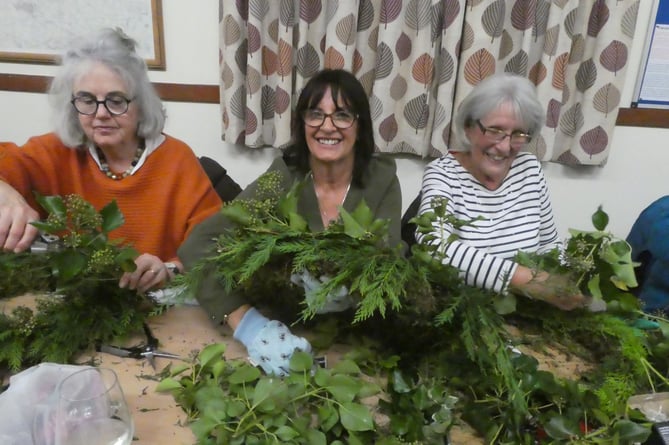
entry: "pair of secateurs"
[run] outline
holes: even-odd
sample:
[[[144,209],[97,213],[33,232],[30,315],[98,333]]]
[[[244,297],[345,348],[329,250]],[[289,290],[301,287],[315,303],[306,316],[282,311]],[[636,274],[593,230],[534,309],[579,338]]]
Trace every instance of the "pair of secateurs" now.
[[[44,233],[42,232],[33,242],[30,247],[30,252],[32,253],[43,254],[47,253],[56,252],[63,250],[63,244],[59,237],[56,235]]]
[[[162,351],[158,347],[160,342],[152,333],[148,325],[144,322],[143,326],[146,337],[146,342],[137,346],[129,347],[121,347],[101,344],[96,347],[97,351],[111,354],[120,357],[125,357],[139,359],[146,359],[154,370],[156,370],[155,358],[158,357],[182,360],[186,361],[188,360],[178,355]]]

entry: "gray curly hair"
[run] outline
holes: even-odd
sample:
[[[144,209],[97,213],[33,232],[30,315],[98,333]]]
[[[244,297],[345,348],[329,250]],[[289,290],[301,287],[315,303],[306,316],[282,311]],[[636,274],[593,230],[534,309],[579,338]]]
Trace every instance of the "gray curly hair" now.
[[[138,121],[137,136],[141,138],[155,138],[162,132],[165,124],[166,114],[162,103],[148,77],[146,61],[135,51],[137,43],[120,29],[105,28],[96,34],[84,40],[78,45],[66,51],[61,60],[61,68],[49,87],[49,97],[53,112],[54,130],[66,146],[74,148],[86,143],[87,139],[79,122],[78,113],[71,104],[75,82],[97,63],[102,63],[120,76],[128,89],[128,93],[138,107]]]

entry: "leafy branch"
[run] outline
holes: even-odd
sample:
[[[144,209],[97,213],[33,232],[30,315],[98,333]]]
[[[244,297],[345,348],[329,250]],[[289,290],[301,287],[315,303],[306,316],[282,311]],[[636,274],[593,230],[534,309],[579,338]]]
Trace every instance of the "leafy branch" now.
[[[497,443],[534,443],[541,435],[554,442],[598,443],[615,438],[622,443],[645,440],[650,431],[642,415],[627,408],[629,394],[667,387],[665,381],[652,370],[668,367],[656,367],[664,344],[627,321],[621,314],[639,314],[627,289],[620,289],[621,281],[631,288],[630,263],[621,266],[620,258],[626,258],[624,247],[600,226],[593,232],[574,232],[566,243],[569,263],[556,252],[522,257],[532,266],[546,270],[557,267],[585,288],[599,290],[604,300],[618,311],[595,314],[585,310],[566,313],[540,302],[527,300],[508,309],[503,296],[465,285],[457,270],[443,264],[444,246],[434,241],[414,246],[410,257],[385,244],[387,225],[374,219],[364,203],[352,212],[341,211],[341,219],[321,232],[311,232],[297,210],[297,185],[284,195],[272,188],[278,178],[273,178],[260,199],[228,204],[223,211],[233,224],[218,237],[215,254],[203,260],[184,281],[193,287],[204,274],[214,273],[230,292],[241,292],[252,304],[264,306],[279,314],[298,314],[305,323],[316,319],[315,310],[306,306],[302,290],[290,284],[290,275],[303,269],[332,278],[318,296],[323,303],[328,292],[344,284],[357,299],[357,306],[349,313],[318,316],[315,333],[332,319],[338,328],[325,343],[311,338],[312,346],[323,351],[336,340],[357,347],[362,343],[375,343],[374,364],[393,364],[371,373],[386,383],[379,406],[389,418],[393,440],[440,443],[457,417],[467,420],[487,441]],[[560,377],[542,368],[532,353],[556,345],[590,365],[580,376]],[[414,219],[418,229],[428,236],[444,222],[454,226],[471,224],[449,215],[444,200],[435,202],[431,210]],[[281,414],[259,421],[256,404],[247,404],[233,417],[262,425],[286,424]],[[181,396],[194,400],[192,388],[208,380],[195,369],[173,388]],[[334,426],[311,425],[326,436],[332,427],[343,433],[331,439],[355,444],[359,432],[348,431],[338,420]],[[322,401],[320,394],[301,386],[299,400]],[[202,443],[212,443],[221,433],[205,428],[198,435]],[[278,392],[289,391],[293,376],[284,381],[273,379]],[[211,383],[211,390],[221,396],[218,387],[229,388],[227,377]],[[195,423],[209,416],[207,411],[191,410]],[[246,391],[254,391],[262,376],[247,385]],[[370,358],[356,357],[358,368]],[[450,419],[436,425],[430,422],[435,419]],[[453,238],[440,238],[447,244]]]
[[[107,341],[141,330],[142,324],[152,305],[142,296],[131,290],[118,288],[118,280],[123,272],[134,270],[137,252],[130,247],[109,239],[108,233],[123,224],[124,218],[114,201],[97,212],[93,206],[78,195],[38,197],[38,202],[48,213],[46,220],[32,223],[41,231],[42,238],[50,241],[42,253],[13,253],[5,252],[0,254],[0,287],[3,299],[30,293],[39,295],[34,306],[19,305],[9,313],[0,314],[0,363],[15,371],[45,361],[70,363],[80,351],[93,347],[97,341]]]

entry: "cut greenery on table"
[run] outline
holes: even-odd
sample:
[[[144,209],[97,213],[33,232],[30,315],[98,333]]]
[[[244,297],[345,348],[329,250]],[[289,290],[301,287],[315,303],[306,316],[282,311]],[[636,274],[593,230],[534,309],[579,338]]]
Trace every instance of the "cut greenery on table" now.
[[[124,218],[114,201],[98,211],[78,195],[38,197],[38,202],[48,213],[46,220],[33,223],[51,243],[42,253],[0,253],[0,298],[7,299],[32,292],[37,298],[35,305],[22,305],[0,315],[0,366],[15,371],[46,361],[70,364],[81,351],[94,347],[96,342],[103,342],[137,332],[141,332],[143,322],[151,307],[148,301],[134,291],[119,288],[118,283],[123,271],[134,271],[137,252],[132,248],[109,239],[108,233],[123,224]]]
[[[513,444],[554,443],[640,443],[649,435],[649,424],[641,413],[628,407],[626,399],[635,394],[667,389],[667,323],[661,318],[643,312],[628,288],[636,286],[628,244],[606,232],[605,214],[601,209],[594,214],[594,231],[572,231],[562,257],[557,251],[542,255],[521,255],[518,260],[534,268],[573,275],[574,287],[607,304],[609,311],[594,313],[584,309],[565,313],[542,302],[499,295],[464,285],[455,269],[443,265],[437,246],[415,245],[408,259],[399,248],[386,246],[387,224],[374,218],[364,203],[352,212],[341,210],[341,219],[321,232],[311,232],[297,210],[297,186],[283,195],[275,172],[260,178],[257,199],[234,201],[221,210],[234,225],[218,237],[215,252],[181,279],[192,290],[205,276],[215,273],[229,292],[240,292],[254,305],[267,308],[287,322],[300,322],[318,355],[344,345],[343,372],[338,368],[312,371],[311,362],[300,353],[292,364],[295,374],[283,380],[262,375],[244,362],[223,360],[220,349],[207,353],[191,366],[167,370],[161,389],[170,391],[189,415],[200,444],[251,443],[445,443],[447,430],[464,419],[488,442]],[[328,291],[345,284],[358,303],[354,310],[340,314],[316,315],[317,303],[323,304]],[[316,304],[306,305],[301,289],[290,284],[289,276],[304,269],[332,277],[317,295]],[[432,211],[415,218],[418,229],[430,235],[437,220],[455,225],[474,224],[446,214],[445,201],[435,200]],[[579,371],[565,376],[546,366],[545,359],[559,354],[582,364]],[[379,387],[378,403],[369,405],[361,402],[370,379]],[[351,385],[344,400],[333,388],[339,378]],[[349,413],[372,422],[350,422]],[[642,330],[645,321],[657,329]]]

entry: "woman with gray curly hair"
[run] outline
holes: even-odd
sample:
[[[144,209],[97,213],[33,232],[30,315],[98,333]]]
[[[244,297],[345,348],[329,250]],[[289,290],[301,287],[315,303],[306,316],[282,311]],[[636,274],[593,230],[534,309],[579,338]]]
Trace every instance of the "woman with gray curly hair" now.
[[[119,285],[143,292],[165,285],[182,267],[177,256],[177,249],[195,225],[220,209],[221,201],[191,148],[183,142],[163,133],[165,114],[162,103],[149,80],[145,61],[136,51],[136,42],[118,29],[104,29],[92,37],[80,41],[63,55],[59,72],[52,81],[49,92],[55,127],[54,132],[30,138],[22,147],[9,143],[0,143],[0,246],[6,251],[19,252],[28,249],[39,232],[30,222],[45,217],[34,198],[34,192],[44,195],[80,195],[98,210],[115,199],[125,218],[125,224],[110,233],[111,237],[129,242],[142,254],[135,260],[138,269],[121,277]]]
[[[417,241],[439,246],[444,263],[459,269],[467,284],[501,293],[508,291],[543,301],[565,310],[584,306],[586,300],[565,277],[535,271],[516,263],[514,258],[518,251],[533,252],[544,252],[561,246],[554,220],[547,185],[539,162],[535,156],[522,150],[542,128],[544,111],[537,98],[534,86],[528,79],[510,74],[497,74],[489,77],[480,82],[463,101],[453,122],[454,143],[446,155],[431,162],[424,171],[419,214],[432,210],[435,198],[445,198],[448,213],[462,220],[474,222],[461,227],[454,227],[447,222],[436,222],[431,234],[417,233]]]

